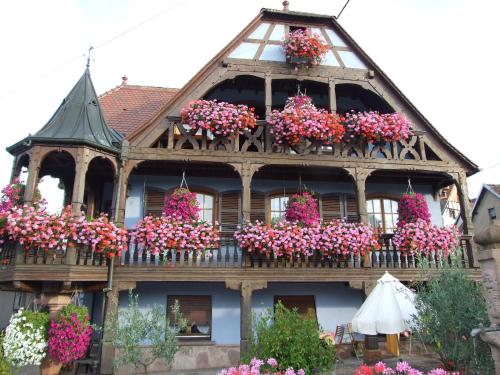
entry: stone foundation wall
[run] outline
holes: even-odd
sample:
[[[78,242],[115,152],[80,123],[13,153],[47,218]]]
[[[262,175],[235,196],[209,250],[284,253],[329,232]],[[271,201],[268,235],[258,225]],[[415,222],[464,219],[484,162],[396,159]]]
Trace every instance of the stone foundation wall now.
[[[169,370],[192,370],[229,367],[237,365],[239,361],[239,345],[227,345],[201,344],[180,345],[180,349],[176,354],[171,369],[167,368],[163,360],[156,360],[149,368],[149,373],[158,372],[165,372]],[[128,366],[118,369],[115,373],[119,375],[126,375],[139,373],[143,373],[142,369],[138,367],[137,372],[133,366]],[[147,346],[142,349],[146,352],[150,350]]]

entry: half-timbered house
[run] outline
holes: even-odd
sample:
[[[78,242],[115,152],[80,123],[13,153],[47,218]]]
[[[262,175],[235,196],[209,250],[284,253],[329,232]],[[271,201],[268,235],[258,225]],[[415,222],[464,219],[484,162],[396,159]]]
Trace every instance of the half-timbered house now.
[[[407,190],[409,178],[414,190],[425,196],[434,224],[442,225],[439,191],[454,184],[458,192],[464,231],[460,251],[462,262],[473,277],[478,277],[471,238],[472,229],[466,178],[478,171],[478,167],[448,142],[338,23],[336,17],[285,10],[263,10],[222,50],[179,90],[128,85],[125,76],[122,84],[100,96],[96,96],[88,68],[50,120],[42,129],[8,148],[14,157],[13,178],[26,166],[28,173],[25,202],[32,203],[38,180],[47,175],[59,178],[65,190],[65,203],[92,216],[107,211],[115,221],[129,228],[147,214],[160,215],[165,196],[179,185],[184,174],[190,190],[196,193],[204,220],[219,223],[222,236],[220,246],[208,255],[166,254],[157,259],[136,250],[125,253],[112,264],[112,289],[106,291],[109,301],[119,299],[119,305],[126,304],[126,290],[136,288],[144,307],[159,303],[169,307],[175,299],[180,301],[184,313],[198,328],[182,336],[182,348],[174,365],[178,369],[225,366],[238,360],[240,348],[245,351],[252,311],[261,312],[279,299],[286,305],[313,312],[324,331],[334,331],[337,325],[349,322],[373,283],[387,270],[404,282],[415,279],[418,271],[411,259],[400,257],[390,240],[397,218],[398,197]],[[341,264],[311,257],[292,260],[250,257],[235,245],[233,235],[237,225],[247,220],[271,221],[282,216],[287,199],[297,191],[300,183],[318,194],[320,215],[324,221],[336,218],[374,224],[382,230],[382,250],[363,261],[353,258]],[[342,143],[328,146],[307,142],[293,147],[275,143],[265,118],[274,109],[283,108],[286,98],[296,93],[298,88],[312,97],[316,106],[340,113],[371,110],[404,113],[414,126],[410,139],[379,145],[362,142]],[[107,261],[78,248],[76,254],[59,254],[52,258],[35,253],[2,253],[3,263],[0,280],[5,287],[59,296],[76,288],[83,290],[95,322],[100,323],[101,300],[99,296],[110,277]],[[180,121],[180,111],[188,102],[202,98],[252,106],[260,119],[255,128],[232,140],[219,139],[206,131],[192,129]],[[296,70],[288,64],[280,42],[296,28],[308,29],[325,39],[328,49],[322,65]],[[102,371],[110,371],[109,362],[115,350],[107,346]]]

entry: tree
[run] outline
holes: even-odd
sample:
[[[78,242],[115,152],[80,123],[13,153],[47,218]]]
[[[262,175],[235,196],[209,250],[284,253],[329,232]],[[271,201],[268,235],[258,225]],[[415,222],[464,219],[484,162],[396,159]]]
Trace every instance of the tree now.
[[[454,265],[443,268],[438,274],[427,273],[424,265],[427,282],[420,285],[416,300],[416,308],[418,313],[414,321],[414,329],[419,331],[422,337],[433,345],[444,367],[448,370],[453,370],[467,373],[494,374],[493,365],[489,346],[479,340],[475,343],[470,330],[483,326],[488,327],[489,323],[485,300],[483,296],[481,286],[469,278],[464,269]]]
[[[119,350],[119,355],[115,360],[114,366],[119,367],[130,364],[135,366],[136,370],[141,367],[147,375],[149,366],[157,359],[163,359],[167,366],[170,366],[178,349],[178,343],[177,336],[181,330],[185,329],[186,323],[180,312],[180,307],[177,301],[172,308],[175,322],[169,322],[168,313],[166,317],[164,307],[156,304],[149,310],[144,311],[139,308],[138,299],[138,294],[134,294],[130,289],[128,307],[124,309],[120,309],[118,316],[116,314],[111,317],[110,332],[113,338],[113,343]],[[151,347],[149,352],[144,351],[139,347],[142,345],[147,345]]]

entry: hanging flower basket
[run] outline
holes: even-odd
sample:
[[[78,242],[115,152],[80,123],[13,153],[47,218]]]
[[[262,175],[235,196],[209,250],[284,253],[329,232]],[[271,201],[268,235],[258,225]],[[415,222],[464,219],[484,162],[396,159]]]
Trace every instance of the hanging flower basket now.
[[[62,309],[58,314],[56,320],[51,321],[48,333],[48,353],[51,358],[61,364],[67,364],[84,357],[91,340],[92,334],[92,328],[90,324],[88,312],[86,307],[69,304]]]
[[[318,212],[318,203],[312,194],[307,191],[299,194],[295,194],[288,200],[285,212],[285,218],[287,221],[296,222],[306,226],[310,226],[318,223],[320,219],[320,216]]]
[[[172,217],[180,220],[197,221],[199,217],[200,208],[195,193],[190,192],[188,188],[180,187],[173,191],[171,195],[167,196],[165,199],[163,211],[163,216]]]
[[[244,105],[236,105],[224,102],[219,102],[216,100],[197,100],[190,103],[181,110],[181,118],[183,123],[188,125],[195,129],[201,128],[209,131],[217,138],[233,139],[246,130],[254,128],[256,124],[256,118],[254,114],[254,109]]]
[[[300,94],[287,99],[285,107],[282,111],[274,110],[270,115],[268,121],[272,126],[271,131],[275,135],[277,143],[286,143],[290,145],[295,145],[304,139],[314,142],[321,142],[328,145],[341,142],[345,133],[345,129],[342,123],[343,120],[341,116],[322,109],[317,109],[312,102],[312,99],[306,95]]]
[[[305,67],[307,68],[314,65],[319,65],[328,50],[328,46],[321,39],[319,35],[314,33],[312,34],[307,30],[297,29],[289,34],[289,35],[283,42],[283,47],[285,51],[287,62],[292,65],[297,69],[300,67]]]
[[[382,114],[376,111],[368,112],[351,112],[346,114],[345,123],[347,134],[347,139],[351,138],[361,137],[365,138],[370,143],[382,145],[388,142],[393,142],[401,140],[405,140],[409,138],[411,134],[410,132],[411,126],[407,118],[403,115],[398,113]]]
[[[425,197],[420,193],[410,193],[402,195],[399,201],[398,208],[398,227],[406,223],[415,222],[419,219],[424,221],[430,225],[431,217]]]

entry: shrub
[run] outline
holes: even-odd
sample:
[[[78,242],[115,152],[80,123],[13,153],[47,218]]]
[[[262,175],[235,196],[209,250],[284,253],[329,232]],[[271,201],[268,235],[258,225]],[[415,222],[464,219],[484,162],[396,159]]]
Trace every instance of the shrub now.
[[[311,317],[301,317],[296,309],[290,310],[278,302],[274,311],[270,309],[262,316],[254,321],[253,334],[249,344],[247,363],[251,357],[262,358],[275,358],[278,363],[278,370],[285,372],[288,368],[303,369],[306,374],[327,371],[332,368],[335,358],[335,351],[334,346],[325,344],[321,338],[316,320]]]
[[[0,375],[10,375],[12,374],[12,370],[11,366],[4,356],[3,344],[4,338],[4,333],[0,331]]]
[[[128,307],[119,311],[119,318],[115,315],[111,315],[111,322],[110,327],[106,329],[112,334],[114,344],[119,350],[120,354],[115,360],[115,366],[120,367],[126,365],[134,365],[136,370],[141,367],[147,375],[149,366],[157,359],[163,359],[168,367],[172,362],[175,354],[178,350],[177,334],[186,327],[186,322],[180,313],[180,307],[177,300],[172,309],[176,321],[172,324],[165,315],[165,309],[159,305],[154,305],[151,310],[140,310],[138,303],[138,295],[130,291]],[[150,346],[150,352],[143,351],[140,346],[145,344]]]
[[[418,314],[415,318],[415,330],[420,331],[421,336],[433,345],[445,369],[452,371],[459,371],[467,373],[472,368],[479,367],[476,373],[487,374],[494,373],[490,350],[487,344],[479,341],[474,345],[473,339],[470,335],[472,329],[482,326],[490,326],[486,308],[486,304],[481,290],[481,286],[470,279],[463,269],[453,266],[444,268],[438,275],[430,277],[428,282],[421,289],[417,295],[416,306]]]

